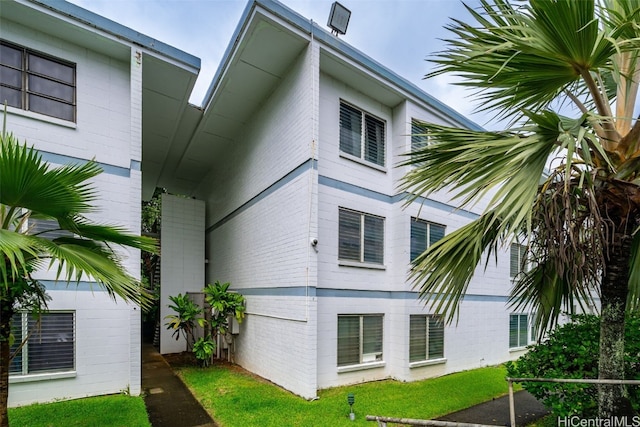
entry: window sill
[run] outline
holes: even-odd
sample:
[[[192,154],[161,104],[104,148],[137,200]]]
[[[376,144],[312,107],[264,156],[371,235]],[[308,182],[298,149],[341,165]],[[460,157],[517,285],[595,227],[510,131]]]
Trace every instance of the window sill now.
[[[387,173],[387,169],[385,166],[381,166],[363,159],[344,152],[340,152],[340,157],[354,162],[378,171],[385,173]]]
[[[517,347],[509,348],[509,352],[512,353],[518,352],[525,351],[527,350],[527,346],[519,346],[521,347]]]
[[[48,373],[32,374],[12,376],[9,377],[9,384],[51,380],[69,378],[74,378],[78,375],[76,371],[66,371],[64,372],[54,372]]]
[[[21,116],[60,126],[72,129],[77,129],[77,123],[69,121],[26,110],[20,109],[15,107],[7,106],[7,112],[14,115]]]
[[[436,359],[433,359],[421,361],[413,362],[410,363],[409,366],[410,369],[422,367],[427,366],[444,364],[448,361],[447,360],[446,358],[440,358]]]
[[[343,366],[337,368],[337,373],[343,373],[364,370],[384,367],[387,364],[383,361],[375,361],[377,362],[362,363],[362,364]]]
[[[379,270],[386,270],[386,266],[382,264],[378,264],[362,262],[345,260],[339,260],[338,263],[339,266],[361,268]]]

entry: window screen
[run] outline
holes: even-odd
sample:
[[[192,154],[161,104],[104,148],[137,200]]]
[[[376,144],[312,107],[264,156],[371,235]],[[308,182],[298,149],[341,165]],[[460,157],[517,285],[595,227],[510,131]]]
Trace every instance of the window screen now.
[[[528,344],[528,314],[510,314],[509,333],[509,348],[523,347]]]
[[[517,243],[513,243],[510,248],[510,277],[515,278],[521,272],[526,270],[525,260],[526,246]]]
[[[385,122],[348,104],[340,102],[340,118],[339,122],[340,128],[340,151],[359,158],[377,165],[384,166],[385,162]]]
[[[12,355],[24,339],[28,336],[27,341],[10,364],[10,375],[24,375],[33,373],[52,372],[73,370],[75,366],[75,331],[74,312],[49,312],[41,315],[40,321],[28,313],[18,313],[12,317],[12,329],[15,339],[12,349]]]
[[[345,366],[378,361],[382,361],[383,343],[383,315],[338,315],[338,331],[337,366]]]
[[[380,217],[363,213],[340,208],[339,211],[339,242],[338,255],[339,259],[370,263],[383,264],[384,260],[384,219]]]
[[[445,233],[445,226],[439,225],[415,218],[412,218],[411,223],[410,255],[412,261],[420,255],[433,244],[444,237]]]
[[[428,315],[410,315],[410,339],[409,358],[410,362],[415,362],[427,360],[439,359],[444,357],[444,325],[440,316]]]

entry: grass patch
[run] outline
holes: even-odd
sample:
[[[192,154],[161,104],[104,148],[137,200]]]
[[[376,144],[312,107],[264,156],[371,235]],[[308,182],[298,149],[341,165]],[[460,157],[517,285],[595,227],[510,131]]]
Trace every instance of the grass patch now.
[[[112,427],[150,427],[145,405],[142,397],[134,397],[123,395],[111,395],[58,402],[47,404],[39,404],[9,409],[9,419],[11,427],[84,427],[89,426]]]
[[[502,367],[491,367],[462,372],[428,380],[406,383],[388,380],[350,386],[338,387],[320,391],[318,400],[309,402],[274,385],[244,372],[217,365],[208,369],[194,368],[179,368],[178,373],[218,424],[222,427],[236,427],[252,425],[264,427],[299,426],[370,426],[374,423],[365,421],[365,415],[374,415],[426,419],[433,418],[462,409],[507,393],[506,370]],[[356,415],[355,423],[349,420],[348,392],[355,395],[354,411]]]
[[[558,427],[558,418],[556,415],[550,414],[528,425],[528,427]]]

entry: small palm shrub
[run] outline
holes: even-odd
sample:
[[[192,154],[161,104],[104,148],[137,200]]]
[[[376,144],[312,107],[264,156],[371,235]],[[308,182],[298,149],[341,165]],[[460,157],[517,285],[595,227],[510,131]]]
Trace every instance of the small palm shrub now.
[[[245,297],[241,294],[229,291],[230,283],[221,283],[217,281],[213,284],[207,284],[203,291],[205,294],[205,300],[212,308],[211,328],[212,336],[216,338],[219,334],[224,335],[229,331],[229,318],[233,317],[240,323],[245,316]]]
[[[229,317],[233,317],[240,323],[244,317],[245,309],[245,298],[240,294],[229,291],[230,283],[221,283],[217,280],[213,285],[208,283],[203,290],[206,304],[211,308],[211,317],[209,321],[204,318],[204,308],[199,306],[186,295],[179,294],[175,296],[168,296],[172,304],[168,306],[176,313],[164,317],[168,322],[164,325],[170,330],[174,330],[172,335],[177,341],[182,335],[187,343],[187,351],[191,351],[202,366],[208,366],[216,348],[216,340],[219,334],[223,336],[229,331]],[[195,327],[207,327],[206,336],[195,339]]]
[[[177,341],[182,334],[187,343],[187,351],[191,343],[195,343],[195,338],[194,334],[196,326],[204,327],[206,323],[205,319],[202,315],[204,310],[191,300],[187,295],[179,294],[175,296],[169,296],[169,300],[174,304],[168,306],[177,314],[168,315],[164,318],[169,321],[164,325],[170,330],[174,330],[172,335]]]
[[[216,346],[215,342],[208,336],[207,338],[200,337],[195,342],[193,346],[193,354],[203,367],[207,367],[212,359]]]

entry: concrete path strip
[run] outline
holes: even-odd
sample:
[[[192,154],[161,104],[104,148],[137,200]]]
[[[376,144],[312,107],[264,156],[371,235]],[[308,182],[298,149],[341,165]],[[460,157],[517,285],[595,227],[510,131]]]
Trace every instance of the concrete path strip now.
[[[169,365],[151,344],[144,343],[142,353],[142,387],[145,394],[144,398],[150,422],[153,427],[217,427],[214,421],[195,398],[184,384],[173,372]]]

